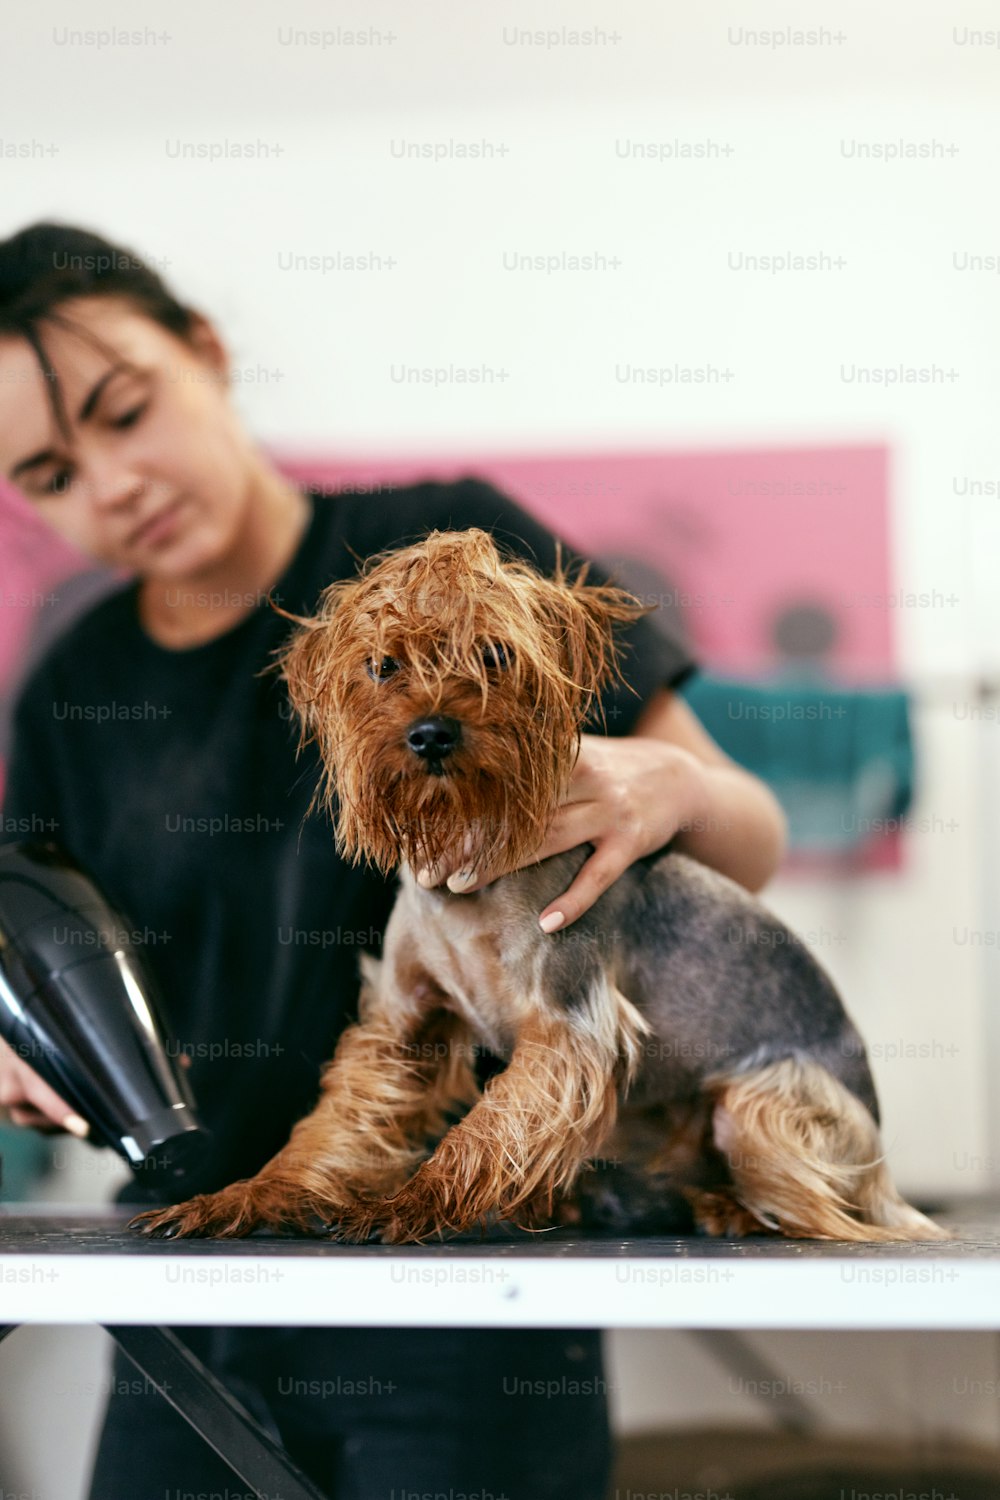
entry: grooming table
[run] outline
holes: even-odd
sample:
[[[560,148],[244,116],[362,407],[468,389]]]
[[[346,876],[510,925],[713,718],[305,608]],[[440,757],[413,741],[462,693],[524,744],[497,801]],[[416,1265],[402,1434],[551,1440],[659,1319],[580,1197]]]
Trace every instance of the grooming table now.
[[[761,1239],[741,1240],[577,1237],[567,1229],[534,1234],[513,1230],[436,1245],[404,1247],[354,1246],[261,1235],[238,1241],[148,1240],[124,1228],[135,1208],[113,1207],[84,1214],[32,1205],[0,1209],[0,1340],[23,1324],[101,1324],[143,1373],[255,1493],[293,1500],[321,1500],[321,1492],[291,1464],[283,1450],[171,1331],[170,1325],[574,1327],[706,1329],[735,1358],[755,1358],[731,1336],[748,1329],[905,1329],[1000,1330],[1000,1204],[977,1202],[935,1216],[955,1231],[955,1242],[914,1245],[859,1245]]]

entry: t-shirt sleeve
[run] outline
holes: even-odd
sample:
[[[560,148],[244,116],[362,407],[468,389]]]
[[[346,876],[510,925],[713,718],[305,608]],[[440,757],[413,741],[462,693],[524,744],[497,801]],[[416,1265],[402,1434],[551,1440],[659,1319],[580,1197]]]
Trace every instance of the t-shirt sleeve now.
[[[564,563],[573,564],[589,561],[588,583],[621,583],[592,559],[587,558],[507,495],[488,482],[470,475],[448,485],[435,486],[436,499],[422,518],[423,530],[479,527],[492,533],[499,544],[526,559],[547,575],[555,570],[557,541],[561,543]],[[697,670],[697,662],[675,630],[666,621],[655,627],[648,615],[616,628],[616,638],[622,648],[621,661],[624,680],[607,685],[600,695],[605,721],[595,707],[584,726],[586,731],[625,736],[631,732],[647,704],[661,688],[676,689]]]

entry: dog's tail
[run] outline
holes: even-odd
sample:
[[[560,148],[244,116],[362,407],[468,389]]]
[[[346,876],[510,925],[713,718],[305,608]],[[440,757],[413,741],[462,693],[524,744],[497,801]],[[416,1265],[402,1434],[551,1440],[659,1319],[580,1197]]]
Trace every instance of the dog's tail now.
[[[736,1197],[763,1225],[787,1236],[859,1241],[919,1241],[949,1239],[951,1235],[901,1198],[885,1163],[879,1129],[867,1107],[821,1064],[798,1057],[788,1057],[749,1072],[714,1076],[705,1082],[714,1098],[713,1128],[716,1145],[728,1162]]]

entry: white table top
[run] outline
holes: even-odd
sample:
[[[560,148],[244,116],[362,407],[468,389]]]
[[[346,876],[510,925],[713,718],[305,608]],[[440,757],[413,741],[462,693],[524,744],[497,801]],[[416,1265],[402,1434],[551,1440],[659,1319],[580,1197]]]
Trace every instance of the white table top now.
[[[917,1245],[830,1244],[762,1238],[749,1240],[573,1238],[568,1231],[413,1247],[343,1246],[324,1241],[258,1236],[238,1241],[150,1241],[124,1229],[134,1209],[72,1210],[34,1205],[0,1207],[0,1323],[192,1325],[466,1326],[781,1329],[1000,1329],[1000,1207],[977,1203],[939,1217],[957,1232],[954,1242]]]

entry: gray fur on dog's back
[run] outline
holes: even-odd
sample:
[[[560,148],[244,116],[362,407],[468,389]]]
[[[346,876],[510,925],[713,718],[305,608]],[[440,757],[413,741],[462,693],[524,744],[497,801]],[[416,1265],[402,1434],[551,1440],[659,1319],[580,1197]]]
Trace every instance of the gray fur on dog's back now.
[[[634,1103],[658,1102],[695,1093],[706,1075],[739,1072],[796,1054],[821,1063],[878,1117],[877,1101],[864,1047],[833,984],[802,941],[774,914],[733,880],[682,854],[670,851],[635,863],[564,933],[541,936],[546,990],[571,1007],[594,973],[606,967],[617,986],[651,1025],[654,1035],[645,1042],[643,1064],[630,1094]],[[537,912],[567,888],[593,848],[585,844],[499,881],[488,890],[502,895],[505,920],[537,931]]]

